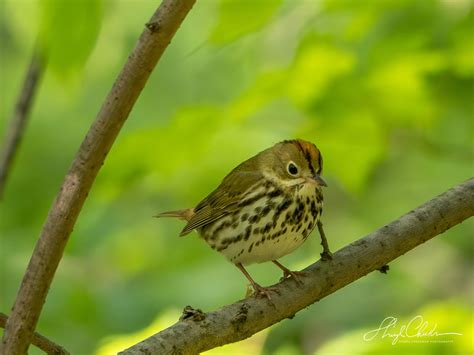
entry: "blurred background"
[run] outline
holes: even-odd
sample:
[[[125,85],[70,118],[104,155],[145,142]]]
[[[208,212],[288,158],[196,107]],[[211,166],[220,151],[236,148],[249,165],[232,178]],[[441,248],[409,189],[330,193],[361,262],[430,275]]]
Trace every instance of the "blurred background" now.
[[[468,0],[239,0],[198,0],[148,82],[102,168],[78,220],[53,283],[37,329],[75,354],[113,354],[174,323],[186,304],[207,312],[245,297],[246,281],[240,272],[194,234],[178,239],[182,221],[152,219],[157,212],[192,206],[212,190],[235,165],[281,140],[299,137],[312,141],[322,150],[325,164],[324,177],[328,182],[323,220],[331,248],[335,251],[474,175],[474,39],[473,2]],[[60,0],[1,0],[0,24],[1,56],[0,135],[2,140],[37,38],[47,48],[48,64],[0,208],[0,310],[8,314],[50,206],[82,140],[134,44],[160,1],[87,0],[64,2]],[[392,262],[388,274],[373,273],[282,322],[242,342],[214,350],[214,354],[435,354],[473,353],[473,220],[469,220]],[[463,333],[445,343],[391,344],[389,339],[364,341],[362,335],[390,315],[406,321],[420,314],[440,331]],[[293,269],[301,269],[318,259],[321,249],[317,232],[303,246],[281,262]],[[277,282],[281,272],[271,264],[249,266],[249,271],[263,286]]]

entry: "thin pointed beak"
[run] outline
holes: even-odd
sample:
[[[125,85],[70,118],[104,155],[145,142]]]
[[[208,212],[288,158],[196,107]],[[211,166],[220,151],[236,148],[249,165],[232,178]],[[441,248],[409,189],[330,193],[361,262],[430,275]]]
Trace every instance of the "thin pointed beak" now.
[[[313,180],[316,184],[316,185],[324,187],[327,187],[327,184],[323,178],[320,175],[316,175],[312,178]]]

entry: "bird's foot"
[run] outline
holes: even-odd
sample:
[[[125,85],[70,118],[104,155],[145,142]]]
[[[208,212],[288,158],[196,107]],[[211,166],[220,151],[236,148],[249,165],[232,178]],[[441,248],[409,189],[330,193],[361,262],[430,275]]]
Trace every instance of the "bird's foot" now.
[[[246,277],[249,280],[254,291],[253,294],[257,297],[262,296],[267,298],[272,305],[273,303],[271,299],[270,292],[275,292],[279,294],[278,288],[274,287],[263,287],[259,285],[259,284],[255,282],[245,269],[241,263],[236,263],[238,264],[235,264],[237,268],[239,268]],[[249,293],[250,289],[248,286],[247,291],[247,297],[249,296],[250,292]]]
[[[307,276],[307,273],[303,271],[292,271],[288,269],[284,270],[283,271],[283,277],[279,280],[282,281],[288,278],[292,277],[299,286],[303,285],[303,281],[300,279]]]
[[[256,283],[255,282],[252,286],[254,290],[254,293],[253,293],[255,297],[263,297],[267,298],[269,302],[273,304],[272,298],[271,297],[271,293],[273,292],[279,294],[281,294],[280,293],[277,287],[270,287],[272,286],[267,287],[263,287]]]
[[[302,285],[303,283],[300,278],[306,276],[306,273],[303,271],[292,271],[287,268],[276,260],[272,260],[272,262],[280,268],[283,272],[283,277],[279,280],[282,281],[288,278],[292,277],[298,285]]]
[[[332,256],[333,254],[328,250],[323,251],[320,255],[321,255],[321,260],[326,261],[332,260]]]

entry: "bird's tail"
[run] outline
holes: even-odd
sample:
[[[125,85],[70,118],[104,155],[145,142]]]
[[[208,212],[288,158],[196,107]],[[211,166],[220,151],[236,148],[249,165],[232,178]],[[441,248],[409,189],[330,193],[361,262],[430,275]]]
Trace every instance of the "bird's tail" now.
[[[166,217],[172,217],[180,219],[187,221],[189,221],[194,214],[194,211],[191,207],[190,209],[185,209],[173,211],[169,211],[157,214],[158,215],[152,216],[157,218]]]

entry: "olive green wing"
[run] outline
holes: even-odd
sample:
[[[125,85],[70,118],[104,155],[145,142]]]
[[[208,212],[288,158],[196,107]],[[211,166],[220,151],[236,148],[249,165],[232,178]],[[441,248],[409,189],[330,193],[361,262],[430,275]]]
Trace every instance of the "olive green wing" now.
[[[181,231],[180,236],[183,236],[195,229],[203,227],[235,211],[238,207],[239,202],[244,198],[252,186],[258,186],[264,179],[262,173],[247,171],[237,171],[233,170],[223,181],[220,185],[197,205],[194,209],[194,214],[188,222],[184,229]]]

